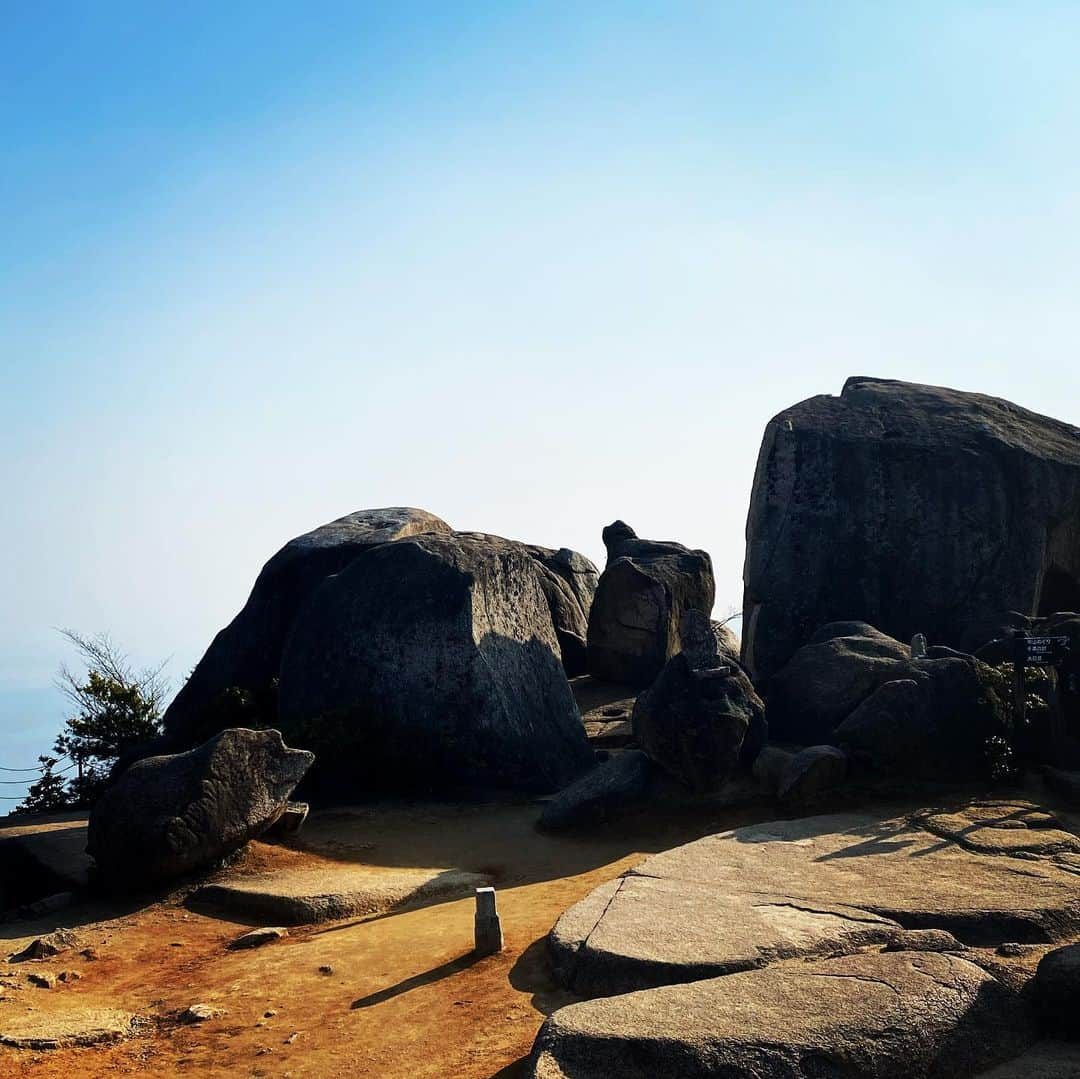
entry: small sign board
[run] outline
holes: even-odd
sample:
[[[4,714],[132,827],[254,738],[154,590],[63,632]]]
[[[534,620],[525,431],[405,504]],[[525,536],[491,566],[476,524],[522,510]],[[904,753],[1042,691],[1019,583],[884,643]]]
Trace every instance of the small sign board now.
[[[1014,637],[1015,659],[1027,665],[1037,666],[1060,665],[1068,655],[1071,640],[1066,636],[1056,636],[1028,637]]]

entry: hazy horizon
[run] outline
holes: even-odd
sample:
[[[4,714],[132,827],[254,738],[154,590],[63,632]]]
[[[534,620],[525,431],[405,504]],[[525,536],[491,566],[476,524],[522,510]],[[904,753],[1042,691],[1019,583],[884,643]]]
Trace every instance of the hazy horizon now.
[[[56,627],[108,633],[142,665],[167,657],[174,688],[243,603],[260,566],[289,538],[359,508],[406,504],[433,510],[456,527],[577,549],[602,564],[601,528],[618,516],[644,536],[676,539],[713,555],[720,613],[740,604],[744,523],[761,432],[775,412],[860,374],[987,392],[1071,422],[1080,417],[1080,287],[1077,7],[955,3],[887,6],[659,3],[560,5],[186,5],[182,11],[136,4],[8,5],[3,12],[0,304],[5,356],[0,422],[8,516],[0,581],[7,609],[0,646],[0,693],[47,688],[67,651]],[[7,711],[0,720],[9,748],[23,725]]]

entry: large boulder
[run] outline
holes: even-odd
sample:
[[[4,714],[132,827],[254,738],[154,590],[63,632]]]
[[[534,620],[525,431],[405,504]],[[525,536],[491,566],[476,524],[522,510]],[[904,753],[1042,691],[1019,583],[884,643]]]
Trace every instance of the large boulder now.
[[[684,650],[669,660],[653,684],[636,699],[632,721],[634,735],[644,751],[673,777],[698,794],[717,791],[743,760],[752,759],[767,739],[764,705],[739,665],[729,662],[709,620],[697,611],[684,613],[682,624]]]
[[[352,794],[381,790],[447,790],[459,787],[498,787],[548,791],[563,787],[593,765],[594,758],[560,660],[559,646],[535,561],[521,544],[476,534],[429,534],[373,548],[321,584],[298,616],[282,657],[279,696],[279,720],[288,737],[320,753],[319,782],[323,789]]]
[[[933,642],[960,647],[967,628],[1007,609],[1032,614],[1080,608],[1080,429],[987,396],[934,387],[861,377],[848,379],[840,396],[816,396],[780,413],[767,426],[759,456],[747,526],[742,654],[757,680],[769,680],[821,624],[840,619],[860,619],[905,642],[921,631]]]
[[[1029,1016],[1013,995],[980,967],[958,955],[906,951],[862,954],[756,970],[572,1004],[556,1011],[542,1024],[526,1074],[533,1079],[653,1079],[660,1076],[704,1079],[955,1079],[1022,1050],[1032,1038]]]
[[[274,722],[274,689],[284,644],[299,611],[320,582],[344,569],[356,556],[378,545],[422,533],[450,531],[450,525],[432,513],[410,507],[359,510],[291,540],[264,565],[242,610],[216,637],[165,713],[166,744],[184,749],[199,743],[214,732],[241,722]]]
[[[212,865],[272,825],[285,808],[290,794],[315,759],[311,752],[287,748],[277,730],[226,729],[199,747],[176,755],[152,757],[136,762],[105,792],[90,814],[87,847],[107,883],[116,886],[139,886],[163,882]]]
[[[623,521],[617,521],[602,530],[608,558],[595,593],[588,625],[588,670],[594,678],[644,687],[653,681],[670,658],[681,651],[680,623],[683,612],[691,608],[709,614],[714,604],[715,588],[711,559],[705,551],[691,550],[675,542],[643,540]]]
[[[978,775],[985,768],[987,740],[1012,738],[1010,690],[1001,674],[977,659],[946,648],[932,647],[924,657],[911,659],[909,647],[862,623],[835,623],[821,628],[770,681],[767,699],[770,730],[775,736],[800,743],[819,742],[845,746],[856,759],[882,772],[945,778]]]

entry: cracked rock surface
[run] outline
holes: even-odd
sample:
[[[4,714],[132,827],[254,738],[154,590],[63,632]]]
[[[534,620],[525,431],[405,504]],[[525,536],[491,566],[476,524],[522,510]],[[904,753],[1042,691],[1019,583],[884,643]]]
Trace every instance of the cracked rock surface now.
[[[532,1079],[652,1079],[657,1076],[789,1079],[820,1076],[832,1079],[916,1079],[963,1075],[997,1058],[1021,1051],[1027,1039],[1026,1016],[1007,996],[1007,991],[973,963],[954,955],[903,952],[859,954],[813,963],[789,962],[762,970],[583,1002],[560,1009],[543,1024],[534,1052]]]
[[[721,833],[655,855],[622,877],[601,886],[561,917],[549,936],[558,977],[576,994],[594,999],[561,1009],[548,1019],[535,1044],[533,1079],[635,1079],[649,1075],[791,1077],[967,1076],[1021,1051],[1033,1037],[1030,1014],[1016,993],[1025,979],[995,978],[996,968],[965,948],[1017,941],[1044,945],[1080,934],[1080,882],[1074,837],[1052,815],[1028,803],[995,801],[914,817],[834,814],[760,824]]]

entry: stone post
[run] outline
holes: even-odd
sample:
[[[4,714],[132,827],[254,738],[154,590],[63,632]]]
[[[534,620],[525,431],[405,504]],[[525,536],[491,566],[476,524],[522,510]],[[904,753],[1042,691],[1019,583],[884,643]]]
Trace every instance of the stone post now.
[[[476,888],[476,906],[474,927],[475,953],[482,956],[500,952],[503,947],[503,940],[500,920],[496,907],[496,893],[493,887]]]

